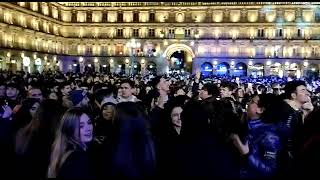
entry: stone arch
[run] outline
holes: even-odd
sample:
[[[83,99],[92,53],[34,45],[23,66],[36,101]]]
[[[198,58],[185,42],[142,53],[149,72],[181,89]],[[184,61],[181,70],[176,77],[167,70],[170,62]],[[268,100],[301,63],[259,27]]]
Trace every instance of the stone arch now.
[[[180,44],[177,43],[173,44],[172,44],[167,47],[163,54],[163,57],[166,57],[168,60],[174,52],[181,50],[181,51],[185,51],[189,54],[190,54],[193,59],[195,56],[195,55],[192,49],[188,46],[184,44]]]

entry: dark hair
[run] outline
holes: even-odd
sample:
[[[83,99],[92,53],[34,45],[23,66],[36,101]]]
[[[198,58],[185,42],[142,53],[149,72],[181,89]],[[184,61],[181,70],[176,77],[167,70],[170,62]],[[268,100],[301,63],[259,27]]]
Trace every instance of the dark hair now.
[[[26,149],[32,139],[36,134],[39,137],[49,141],[53,141],[54,135],[59,123],[59,120],[62,114],[62,110],[60,106],[56,101],[51,99],[48,99],[41,102],[39,107],[31,121],[26,127],[20,130],[17,134],[17,146],[16,151],[19,153],[23,153]],[[49,143],[47,142],[42,142],[45,143]],[[45,139],[48,138],[50,139]]]
[[[125,79],[121,81],[120,85],[125,83],[129,84],[131,88],[134,88],[135,86],[134,82],[128,79]]]
[[[174,97],[169,100],[165,105],[166,106],[164,106],[167,119],[165,126],[167,127],[169,126],[170,128],[172,123],[171,120],[171,114],[172,110],[176,107],[181,107],[183,109],[185,105],[190,98],[188,96],[184,95],[181,95]]]
[[[204,90],[208,92],[208,95],[212,95],[214,97],[218,97],[220,93],[219,89],[215,84],[209,83],[207,83],[203,85],[202,90]]]
[[[71,85],[71,83],[67,81],[64,81],[59,84],[59,88],[60,90],[64,88],[65,88],[65,86]]]
[[[15,132],[19,130],[19,129],[24,127],[28,124],[29,124],[32,118],[31,113],[30,115],[30,110],[35,103],[40,103],[38,99],[32,98],[25,98],[27,99],[23,100],[20,108],[17,112],[17,113],[13,115],[13,129]]]
[[[17,83],[13,82],[10,82],[6,84],[6,87],[9,88],[9,87],[14,88],[18,90],[19,90],[19,85],[18,87]]]
[[[104,108],[108,106],[112,106],[114,111],[115,109],[116,104],[115,104],[111,102],[109,102],[102,104],[102,105],[100,109],[100,115],[102,119],[103,117],[103,112]]]
[[[285,99],[289,99],[293,98],[291,96],[291,94],[296,92],[296,88],[299,86],[306,86],[306,85],[305,81],[299,80],[293,80],[295,81],[291,81],[286,84],[284,90],[285,90],[284,97]]]
[[[217,100],[212,102],[210,105],[210,126],[213,133],[216,134],[219,139],[225,142],[229,140],[231,133],[235,133],[240,135],[241,136],[244,134],[243,129],[241,125],[241,121],[239,116],[234,107],[231,100],[228,98],[222,98],[221,100]]]
[[[155,149],[154,144],[149,131],[147,127],[147,122],[144,115],[143,111],[136,103],[130,102],[123,102],[116,105],[116,112],[114,122],[115,128],[115,132],[113,140],[114,148],[112,159],[112,172],[117,176],[122,176],[132,178],[143,178],[152,176],[155,171]]]
[[[188,102],[187,102],[182,113],[181,114],[182,125],[181,130],[181,136],[185,139],[195,138],[204,135],[208,135],[210,131],[209,130],[209,124],[208,122],[209,118],[208,114],[202,106],[200,102],[199,101],[192,100]]]
[[[257,89],[263,93],[261,94],[266,94],[267,92],[267,88],[263,85],[259,85],[258,84]]]
[[[281,110],[284,103],[285,103],[280,96],[274,94],[268,93],[270,94],[262,94],[258,95],[259,99],[258,106],[265,109],[261,115],[261,120],[266,123],[275,123],[285,118],[282,117],[286,114],[282,111]]]
[[[227,81],[223,81],[222,83],[221,81],[220,87],[225,87],[229,89],[229,91],[233,91],[237,86],[233,83]]]

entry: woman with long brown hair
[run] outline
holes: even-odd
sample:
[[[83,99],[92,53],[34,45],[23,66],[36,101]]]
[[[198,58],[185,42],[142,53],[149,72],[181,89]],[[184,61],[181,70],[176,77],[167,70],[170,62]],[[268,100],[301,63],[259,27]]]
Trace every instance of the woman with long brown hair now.
[[[15,152],[17,156],[16,161],[16,176],[35,178],[46,178],[47,167],[48,167],[51,148],[55,135],[56,129],[58,128],[59,122],[63,112],[59,105],[56,101],[49,99],[42,101],[34,114],[30,123],[23,128],[20,129],[17,133],[15,141]]]
[[[89,157],[87,151],[87,145],[92,139],[93,131],[93,127],[91,119],[85,111],[77,108],[70,109],[63,115],[59,129],[57,131],[52,150],[50,163],[48,169],[48,178],[89,178],[89,179],[93,177]]]

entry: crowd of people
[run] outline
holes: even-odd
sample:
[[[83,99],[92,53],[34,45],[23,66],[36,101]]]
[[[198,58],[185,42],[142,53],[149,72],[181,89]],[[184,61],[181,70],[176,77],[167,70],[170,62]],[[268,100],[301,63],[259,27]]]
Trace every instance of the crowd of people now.
[[[173,74],[167,75],[124,75],[95,73],[66,73],[49,71],[40,73],[33,73],[0,71],[0,114],[1,174],[13,177],[47,178],[113,178],[138,179],[172,177],[228,178],[236,179],[302,177],[319,176],[317,172],[320,159],[320,125],[319,121],[320,89],[320,79],[297,79],[273,77],[203,77],[199,71],[194,75]]]

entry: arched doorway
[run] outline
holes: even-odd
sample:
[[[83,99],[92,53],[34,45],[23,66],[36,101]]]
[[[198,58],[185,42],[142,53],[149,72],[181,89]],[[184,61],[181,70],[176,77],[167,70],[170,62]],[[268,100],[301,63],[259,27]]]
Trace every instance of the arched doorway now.
[[[147,64],[147,68],[146,66],[147,71],[151,74],[156,74],[157,72],[157,68],[156,63],[155,63],[151,61],[150,60]]]
[[[247,74],[247,65],[245,63],[241,62],[240,62],[235,65],[235,69],[233,75],[236,76],[246,76]]]
[[[141,64],[140,63],[136,61],[136,62],[133,63],[133,66],[132,69],[133,67],[132,72],[134,74],[139,74],[141,71]]]
[[[100,72],[105,73],[110,73],[110,68],[111,70],[110,65],[109,63],[106,64],[100,65],[100,69],[99,67],[100,71]]]
[[[80,71],[80,65],[78,61],[77,60],[73,60],[72,69],[73,72],[75,73],[79,73]]]
[[[287,75],[290,77],[296,77],[298,73],[297,73],[299,69],[298,64],[296,63],[291,63],[290,65],[286,67]]]
[[[228,63],[224,62],[223,62],[217,65],[217,75],[220,76],[229,75],[229,73],[230,65]]]
[[[169,68],[171,70],[183,70],[187,72],[192,72],[192,60],[195,56],[192,49],[188,46],[184,44],[173,44],[169,46],[168,46],[166,50],[164,51],[163,56],[164,57],[168,60]]]
[[[123,64],[119,64],[116,70],[116,73],[122,75],[122,74],[126,74],[126,66],[123,62]]]
[[[180,50],[175,52],[171,55],[170,60],[170,69],[173,70],[179,70],[184,69],[185,61],[185,51],[182,51]]]
[[[319,68],[317,64],[310,64],[307,69],[305,75],[306,77],[310,78],[314,78],[319,77]]]
[[[250,75],[254,77],[264,76],[264,64],[262,63],[255,63],[251,68],[251,73]]]
[[[206,77],[212,75],[212,73],[213,67],[211,63],[207,62],[206,62],[202,64],[201,67],[201,71],[202,75]]]
[[[282,76],[283,74],[282,69],[282,65],[278,62],[276,62],[270,66],[270,75],[277,76]]]

